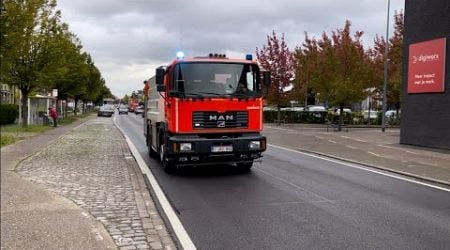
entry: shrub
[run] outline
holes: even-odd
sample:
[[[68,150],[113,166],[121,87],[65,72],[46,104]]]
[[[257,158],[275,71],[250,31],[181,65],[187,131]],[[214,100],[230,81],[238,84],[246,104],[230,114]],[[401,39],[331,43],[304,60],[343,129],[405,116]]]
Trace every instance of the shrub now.
[[[15,123],[14,122],[18,115],[18,106],[14,104],[1,104],[0,107],[0,125],[9,124]]]

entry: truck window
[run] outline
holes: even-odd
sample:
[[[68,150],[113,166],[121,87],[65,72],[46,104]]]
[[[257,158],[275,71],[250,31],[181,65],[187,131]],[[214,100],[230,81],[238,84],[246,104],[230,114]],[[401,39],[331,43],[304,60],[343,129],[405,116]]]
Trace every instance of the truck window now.
[[[253,96],[259,96],[261,95],[259,87],[259,70],[257,66],[252,64],[226,63],[181,63],[177,65],[173,75],[174,77],[175,88],[179,91],[194,94],[200,94],[203,96],[224,96],[231,95],[238,92],[243,86],[249,91],[240,94],[247,94]]]

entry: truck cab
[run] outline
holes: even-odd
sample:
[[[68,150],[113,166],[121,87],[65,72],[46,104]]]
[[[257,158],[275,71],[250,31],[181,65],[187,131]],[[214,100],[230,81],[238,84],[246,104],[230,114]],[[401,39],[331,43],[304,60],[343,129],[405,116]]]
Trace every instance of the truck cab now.
[[[270,72],[262,73],[257,63],[249,57],[245,59],[230,59],[223,55],[211,54],[207,57],[183,58],[178,58],[166,67],[160,67],[156,69],[156,75],[147,81],[148,94],[146,94],[144,131],[150,156],[159,158],[165,170],[169,172],[179,167],[195,165],[222,164],[231,164],[246,170],[251,168],[255,159],[262,157],[262,153],[266,148],[266,137],[260,134],[263,128],[263,108],[262,93],[263,87],[270,83]]]

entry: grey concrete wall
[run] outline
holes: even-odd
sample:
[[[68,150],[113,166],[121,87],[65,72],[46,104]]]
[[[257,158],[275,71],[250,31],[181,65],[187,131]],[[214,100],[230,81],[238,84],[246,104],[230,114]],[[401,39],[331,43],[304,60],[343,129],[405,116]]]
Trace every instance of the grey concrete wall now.
[[[430,147],[450,149],[450,41],[450,0],[407,0],[405,3],[405,25],[403,71],[402,120],[401,125],[400,143]],[[409,45],[419,42],[440,38],[447,37],[446,46],[445,87],[445,93],[431,93],[407,94],[408,72],[408,57]]]

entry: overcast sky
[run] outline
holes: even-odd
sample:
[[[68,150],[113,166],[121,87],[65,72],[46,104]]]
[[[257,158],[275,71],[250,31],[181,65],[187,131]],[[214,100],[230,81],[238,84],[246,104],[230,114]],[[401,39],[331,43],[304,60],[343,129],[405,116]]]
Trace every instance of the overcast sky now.
[[[271,34],[272,30],[279,34],[284,33],[290,49],[292,50],[303,41],[305,31],[314,36],[319,36],[324,31],[328,32],[343,27],[346,19],[352,21],[352,31],[360,30],[365,32],[363,38],[365,44],[371,46],[376,34],[385,35],[387,7],[387,0],[231,0],[58,0],[58,9],[62,10],[63,21],[69,24],[70,30],[80,38],[85,50],[91,54],[113,94],[119,98],[143,87],[142,81],[153,76],[157,66],[166,65],[174,59],[178,50],[184,51],[187,57],[206,55],[211,52],[226,53],[228,57],[242,57],[248,53],[255,54],[256,47],[261,47],[265,44],[267,34]],[[391,0],[391,15],[404,9],[404,0]],[[392,19],[390,29],[392,32]]]

